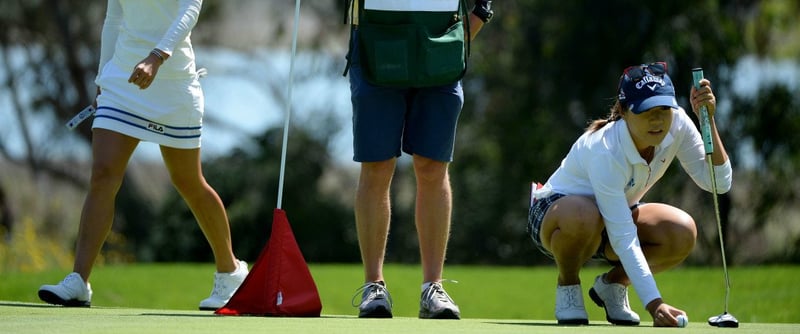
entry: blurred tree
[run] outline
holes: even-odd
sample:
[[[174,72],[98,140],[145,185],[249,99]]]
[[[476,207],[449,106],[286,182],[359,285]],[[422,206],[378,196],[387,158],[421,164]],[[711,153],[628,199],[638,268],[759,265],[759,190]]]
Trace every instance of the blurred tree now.
[[[355,234],[355,226],[352,216],[352,207],[346,204],[351,198],[342,198],[347,181],[352,181],[345,171],[330,170],[331,160],[324,138],[317,138],[301,128],[290,128],[290,138],[288,142],[283,205],[298,243],[306,259],[315,262],[354,262],[360,259]],[[271,229],[273,211],[276,207],[280,165],[283,128],[270,130],[256,139],[257,145],[250,150],[236,149],[231,155],[208,161],[205,165],[206,175],[225,202],[232,228],[235,252],[241,258],[254,261],[268,240]],[[161,261],[187,260],[198,261],[209,261],[213,259],[206,243],[190,212],[178,195],[171,195],[161,208],[157,224],[150,225],[144,239],[136,242],[144,246],[138,254],[140,258]]]
[[[517,1],[513,2],[495,2],[497,19],[487,26],[473,45],[472,69],[465,81],[467,101],[459,130],[456,161],[452,166],[455,202],[453,237],[448,258],[452,262],[470,262],[477,257],[483,262],[506,263],[551,263],[532,248],[525,231],[530,180],[544,182],[591,119],[604,117],[613,101],[620,71],[629,65],[660,60],[668,61],[681,105],[688,106],[686,99],[691,83],[690,69],[699,66],[706,68],[706,76],[713,79],[718,94],[729,93],[730,81],[718,72],[730,67],[742,56],[750,52],[743,42],[745,26],[759,8],[759,2],[725,1],[676,1],[666,2],[614,1],[591,2],[579,1]],[[688,201],[680,198],[711,197],[686,182],[687,178],[676,166],[645,200],[662,201],[682,206]],[[718,250],[715,233],[700,239],[699,252],[714,259],[705,249]],[[738,137],[728,135],[727,120],[719,120],[728,147],[739,147]],[[721,196],[723,222],[729,219],[728,197]],[[783,16],[797,15],[796,5]]]
[[[798,223],[797,217],[788,214],[797,214],[797,202],[800,191],[800,184],[797,180],[800,167],[800,135],[800,92],[800,88],[791,89],[781,83],[761,88],[755,99],[751,99],[738,97],[734,99],[730,122],[732,126],[730,132],[739,134],[738,141],[741,145],[752,149],[747,158],[754,167],[747,169],[742,178],[746,194],[742,199],[744,208],[737,217],[737,224],[728,224],[737,233],[732,233],[734,245],[753,245],[762,249],[757,254],[764,258],[768,250],[774,252],[770,257],[784,257],[788,260],[799,255],[800,236],[792,233]],[[753,252],[742,249],[741,252],[749,262],[759,261]],[[760,232],[771,230],[779,231],[777,239],[769,240],[769,235]],[[736,248],[725,245],[732,250]]]
[[[76,187],[84,188],[87,184],[84,159],[86,150],[86,145],[53,145],[69,141],[71,136],[62,124],[94,99],[95,86],[92,82],[96,74],[99,51],[99,37],[106,6],[103,2],[83,0],[47,1],[8,0],[0,2],[0,88],[0,101],[4,102],[2,114],[9,123],[0,139],[0,155],[11,167],[28,169],[34,177],[34,182],[63,181]],[[62,215],[44,213],[42,222],[37,222],[37,230],[42,236],[56,239],[74,235],[78,221],[64,223]],[[85,124],[75,131],[87,144],[91,135],[89,127]],[[12,151],[11,142],[22,142],[22,151]],[[122,191],[122,195],[135,194],[137,190],[126,187]],[[36,198],[44,202],[51,200],[46,195]],[[16,219],[31,217],[31,212]],[[119,211],[118,215],[125,216],[125,212]]]
[[[106,1],[74,0],[60,0],[37,1],[10,0],[0,3],[0,87],[0,98],[11,103],[7,120],[16,122],[0,138],[0,156],[13,165],[26,168],[35,175],[46,174],[50,178],[67,182],[78,188],[85,188],[88,184],[85,167],[86,150],[91,140],[91,122],[87,121],[74,131],[80,139],[76,145],[53,145],[59,142],[74,141],[73,135],[61,125],[94,100],[96,88],[94,81],[98,68],[100,36],[106,8]],[[115,229],[124,229],[126,225],[139,226],[152,220],[153,210],[137,185],[126,180],[118,195]],[[51,237],[62,238],[66,235],[74,235],[78,221],[64,223],[59,216],[44,215],[49,221],[40,222],[38,232]],[[9,143],[14,140],[21,141],[24,147],[21,153],[12,152]],[[204,8],[203,16],[214,16],[213,4]],[[122,247],[123,240],[117,245],[110,239],[106,247]],[[47,179],[37,177],[36,182]]]
[[[61,1],[39,1],[35,2],[11,0],[2,2],[0,13],[0,57],[2,64],[4,94],[11,103],[16,124],[14,130],[19,132],[25,146],[24,156],[11,155],[6,144],[0,145],[0,153],[11,162],[25,165],[35,173],[43,171],[79,185],[84,184],[83,177],[68,165],[51,161],[50,141],[62,140],[66,134],[60,122],[52,124],[33,124],[36,115],[54,114],[58,120],[65,120],[72,117],[74,113],[90,103],[94,96],[94,86],[92,82],[96,73],[100,26],[103,19],[105,7],[94,1],[79,0]],[[37,142],[30,132],[42,127],[53,136],[42,142]],[[90,136],[88,127],[78,129],[86,139]],[[80,11],[71,11],[73,7],[84,8]],[[59,156],[70,157],[68,153]]]
[[[800,3],[793,1],[676,0],[671,2],[518,0],[494,2],[496,16],[473,43],[469,72],[464,81],[466,100],[459,127],[451,178],[454,190],[454,215],[448,262],[457,263],[526,264],[551,262],[534,250],[525,230],[530,180],[544,182],[591,119],[605,116],[614,98],[619,72],[628,65],[659,60],[668,61],[681,105],[686,106],[692,67],[703,66],[720,99],[731,101],[728,113],[717,118],[736,172],[733,192],[720,198],[723,223],[732,261],[785,261],[800,258],[800,235],[789,233],[785,252],[773,254],[752,252],[770,246],[766,231],[784,226],[786,231],[797,222],[781,215],[794,210],[798,188],[797,123],[799,105],[796,83],[764,88],[753,98],[735,97],[730,73],[742,56],[781,57],[796,61],[800,52]],[[84,145],[54,147],[53,143],[74,137],[60,125],[93,99],[100,31],[105,11],[104,1],[76,0],[0,1],[0,100],[8,101],[11,127],[0,134],[0,157],[15,165],[68,180],[77,187],[86,187],[85,173],[80,170],[79,152],[86,152],[91,134],[88,121],[77,130]],[[328,110],[319,110],[318,118],[304,120],[291,129],[284,205],[305,255],[311,261],[359,261],[352,211],[352,195],[357,176],[329,159],[331,135],[342,126],[323,117]],[[206,176],[219,191],[229,210],[237,254],[252,260],[266,243],[276,199],[281,130],[271,129],[227,155],[207,161]],[[208,249],[188,210],[173,193],[164,203],[153,203],[142,194],[135,182],[126,182],[120,194],[116,228],[128,238],[127,248],[143,260],[210,260]],[[197,44],[247,50],[288,45],[293,10],[291,2],[242,0],[205,2],[201,20],[193,35]],[[694,263],[716,263],[719,253],[710,195],[699,191],[676,165],[645,200],[667,202],[686,209],[697,219],[701,232]],[[342,0],[303,2],[299,48],[320,51],[342,63],[348,28],[340,23]],[[395,177],[392,233],[387,251],[387,261],[416,262],[419,255],[413,221],[413,173],[409,164],[400,163]],[[265,82],[264,94],[281,97],[286,79],[275,75],[275,68],[255,68],[247,73],[235,73],[244,79]],[[297,82],[332,72],[322,65],[301,72]],[[11,136],[25,146],[23,156],[13,155],[8,144]],[[44,115],[53,115],[54,123],[38,124]],[[34,132],[50,134],[43,141]],[[208,122],[222,121],[209,113]]]
[[[12,232],[13,214],[6,195],[4,189],[0,186],[0,236],[5,235],[6,238],[10,238],[11,232]]]

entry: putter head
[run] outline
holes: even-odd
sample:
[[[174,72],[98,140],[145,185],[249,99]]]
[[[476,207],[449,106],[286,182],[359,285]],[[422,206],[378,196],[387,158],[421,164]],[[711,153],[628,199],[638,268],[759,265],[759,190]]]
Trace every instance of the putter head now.
[[[725,312],[725,313],[715,316],[709,318],[708,321],[709,325],[716,327],[735,328],[739,328],[739,323],[737,319],[729,313]]]

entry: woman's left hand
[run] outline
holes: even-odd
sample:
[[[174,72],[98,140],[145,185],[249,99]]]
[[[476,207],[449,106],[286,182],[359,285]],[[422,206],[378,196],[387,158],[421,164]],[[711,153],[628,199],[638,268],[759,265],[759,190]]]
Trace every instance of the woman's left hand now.
[[[693,85],[691,91],[690,103],[695,114],[699,117],[700,107],[704,105],[707,109],[709,117],[713,117],[716,107],[716,100],[712,90],[710,81],[706,79],[702,79],[700,82],[700,88],[696,89]]]

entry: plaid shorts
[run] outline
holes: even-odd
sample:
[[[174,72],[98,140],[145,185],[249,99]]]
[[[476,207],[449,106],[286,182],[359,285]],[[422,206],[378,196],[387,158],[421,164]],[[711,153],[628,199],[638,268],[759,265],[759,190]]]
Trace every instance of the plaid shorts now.
[[[566,196],[563,194],[556,193],[543,199],[535,199],[530,207],[528,217],[527,233],[531,236],[534,244],[540,252],[552,259],[553,257],[552,253],[543,247],[540,235],[541,228],[545,214],[551,205],[560,198]]]
[[[534,200],[529,210],[528,219],[527,232],[531,237],[534,244],[541,253],[554,260],[553,254],[543,246],[540,235],[542,223],[545,215],[551,205],[559,199],[567,195],[555,193],[547,197]],[[601,243],[596,252],[592,257],[594,259],[604,260],[613,265],[618,264],[618,261],[612,261],[607,258],[604,251],[608,241],[607,231],[603,229],[601,237]],[[633,211],[639,204],[630,207]]]

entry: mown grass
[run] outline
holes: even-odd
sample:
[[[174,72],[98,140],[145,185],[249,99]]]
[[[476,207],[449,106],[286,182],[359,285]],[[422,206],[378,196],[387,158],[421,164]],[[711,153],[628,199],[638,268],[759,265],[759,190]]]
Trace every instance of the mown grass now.
[[[435,320],[422,320],[411,317],[396,317],[392,319],[359,319],[354,316],[338,316],[324,315],[318,318],[244,317],[213,316],[210,312],[195,311],[100,307],[84,308],[66,308],[11,302],[0,302],[0,332],[20,334],[58,333],[63,334],[139,334],[143,333],[176,334],[263,333],[322,334],[342,333],[353,334],[395,333],[478,334],[523,333],[552,334],[624,334],[661,333],[677,329],[665,329],[646,326],[630,327],[613,326],[606,323],[601,323],[578,327],[557,326],[553,320],[512,320],[467,318],[459,321]],[[702,323],[691,323],[680,333],[716,334],[730,330],[740,334],[791,334],[800,332],[800,324],[744,323],[737,329],[718,329]]]
[[[460,306],[464,318],[487,319],[552,319],[556,273],[553,267],[447,266],[444,276],[459,283],[445,283],[447,290]],[[95,269],[91,280],[94,292],[93,306],[178,310],[194,310],[201,299],[206,297],[211,290],[213,265],[176,263],[100,266]],[[743,323],[800,323],[800,289],[796,284],[796,277],[800,277],[800,266],[765,266],[761,267],[736,267],[731,269],[732,290],[729,311]],[[691,323],[704,322],[707,317],[722,313],[724,306],[724,280],[721,268],[680,268],[656,276],[657,281],[666,301],[688,312]],[[310,268],[319,290],[323,305],[323,315],[353,315],[357,312],[350,302],[363,277],[359,264],[311,264]],[[411,265],[387,265],[385,271],[386,280],[394,301],[394,312],[396,317],[413,317],[417,316],[421,276],[419,267]],[[0,273],[0,300],[18,302],[39,303],[36,291],[41,284],[54,284],[64,277],[65,271],[45,271],[34,273]],[[587,292],[595,276],[604,268],[589,266],[582,271],[583,288]],[[592,323],[605,323],[602,309],[595,306],[586,297],[587,307]],[[631,288],[631,304],[635,311],[639,312],[645,324],[651,321]]]

